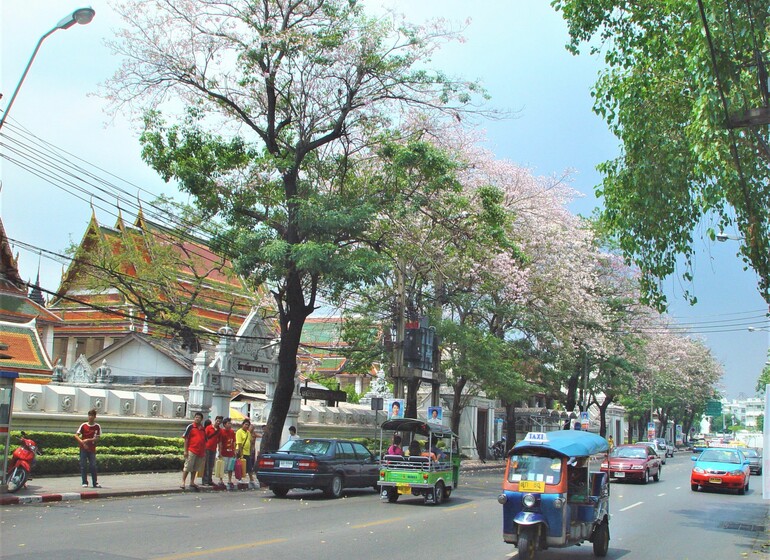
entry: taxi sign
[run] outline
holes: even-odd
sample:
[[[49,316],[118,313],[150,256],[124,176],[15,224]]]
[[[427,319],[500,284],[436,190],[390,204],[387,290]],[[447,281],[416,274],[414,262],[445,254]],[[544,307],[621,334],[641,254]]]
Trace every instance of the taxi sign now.
[[[534,444],[538,443],[543,444],[550,442],[549,441],[545,432],[528,432],[523,440]]]

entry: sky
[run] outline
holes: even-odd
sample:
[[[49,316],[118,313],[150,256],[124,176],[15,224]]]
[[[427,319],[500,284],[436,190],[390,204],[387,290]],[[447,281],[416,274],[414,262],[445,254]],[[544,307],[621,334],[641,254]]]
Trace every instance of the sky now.
[[[116,220],[116,204],[129,219],[137,196],[147,201],[160,194],[176,195],[173,185],[166,184],[139,158],[138,127],[123,115],[105,113],[105,102],[95,95],[99,84],[112,74],[119,64],[104,43],[120,23],[107,1],[92,0],[96,15],[90,24],[57,31],[44,40],[0,133],[0,215],[19,261],[21,277],[34,282],[39,270],[41,286],[54,292],[66,264],[52,255],[81,240],[93,210],[101,223],[112,225]],[[618,155],[618,143],[602,120],[592,113],[591,89],[603,65],[600,57],[574,56],[566,51],[567,25],[545,0],[418,0],[367,0],[366,4],[376,8],[393,7],[415,23],[439,16],[459,24],[469,20],[464,43],[451,43],[434,56],[431,65],[453,75],[481,81],[491,96],[490,107],[512,112],[514,118],[484,123],[491,149],[499,159],[508,159],[542,176],[561,176],[568,171],[574,188],[585,195],[570,205],[571,211],[588,216],[601,201],[594,198],[594,187],[602,181],[595,166]],[[665,280],[664,288],[670,299],[670,315],[682,328],[703,339],[724,368],[723,388],[727,397],[751,396],[766,358],[770,336],[766,305],[756,290],[756,275],[736,257],[737,241],[718,243],[703,239],[696,233],[695,307],[685,303],[678,279]],[[3,0],[0,4],[0,109],[5,109],[39,38],[79,4],[56,0]],[[86,172],[107,179],[124,193],[98,195],[98,183],[71,179],[73,163],[81,180]],[[60,154],[60,170],[54,176],[40,171],[51,167],[36,158],[53,150]],[[85,185],[87,193],[77,192],[72,185]]]

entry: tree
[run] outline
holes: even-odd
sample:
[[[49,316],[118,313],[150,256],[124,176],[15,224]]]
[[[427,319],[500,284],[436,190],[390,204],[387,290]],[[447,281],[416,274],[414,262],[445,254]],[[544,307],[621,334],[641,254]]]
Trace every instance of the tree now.
[[[621,155],[598,166],[604,178],[596,190],[605,203],[600,218],[605,229],[618,237],[623,254],[640,267],[645,298],[660,309],[667,303],[659,282],[677,271],[677,263],[683,258],[682,276],[688,286],[693,277],[694,229],[703,223],[712,242],[716,231],[736,226],[744,238],[739,250],[745,262],[758,273],[760,294],[770,303],[770,129],[759,124],[739,125],[735,117],[759,108],[768,117],[767,53],[770,48],[770,4],[764,0],[738,2],[675,0],[636,2],[597,0],[552,0],[552,5],[565,16],[571,38],[566,48],[577,54],[582,43],[589,43],[591,53],[603,53],[606,66],[593,90],[594,111],[604,119],[622,144]],[[697,299],[687,290],[684,294],[693,304]]]
[[[267,281],[276,302],[280,332],[278,381],[263,440],[263,451],[277,449],[293,392],[299,342],[305,320],[318,306],[321,294],[338,294],[347,284],[367,282],[382,270],[382,261],[369,245],[357,243],[388,198],[378,196],[375,186],[352,180],[351,157],[365,148],[373,133],[398,123],[405,110],[412,109],[461,117],[470,106],[478,86],[424,69],[423,64],[440,42],[457,36],[443,26],[396,26],[391,18],[370,19],[355,0],[196,0],[128,0],[121,11],[127,26],[112,44],[124,64],[106,86],[115,104],[157,110],[166,99],[181,101],[188,109],[188,120],[169,128],[157,113],[149,114],[143,139],[145,159],[168,180],[174,178],[202,209],[222,218],[229,227],[220,237],[220,247],[235,258],[237,267],[255,284]]]

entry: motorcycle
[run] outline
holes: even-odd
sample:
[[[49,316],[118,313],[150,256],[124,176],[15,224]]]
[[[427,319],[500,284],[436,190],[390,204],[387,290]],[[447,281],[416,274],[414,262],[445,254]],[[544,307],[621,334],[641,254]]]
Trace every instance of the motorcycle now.
[[[35,463],[36,457],[40,452],[35,442],[27,437],[25,433],[21,431],[21,445],[14,450],[8,466],[7,475],[7,490],[12,493],[24,487],[29,477],[31,470]]]
[[[505,456],[506,446],[506,438],[505,437],[489,446],[489,452],[493,459],[501,459]]]

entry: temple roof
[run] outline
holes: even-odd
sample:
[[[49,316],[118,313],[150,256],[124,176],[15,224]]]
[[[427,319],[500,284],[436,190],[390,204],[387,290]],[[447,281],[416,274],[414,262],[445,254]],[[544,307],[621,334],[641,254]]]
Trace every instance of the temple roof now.
[[[238,328],[257,301],[257,297],[234,272],[230,262],[215,254],[205,243],[184,233],[180,234],[162,226],[148,222],[141,212],[133,224],[126,224],[121,214],[113,228],[99,224],[93,214],[77,251],[87,254],[96,250],[100,242],[108,242],[117,248],[130,243],[142,253],[147,262],[152,262],[153,254],[152,247],[160,245],[170,247],[177,255],[181,264],[176,271],[178,296],[197,289],[198,293],[192,312],[203,331],[215,332],[221,327],[227,325],[234,329]],[[143,329],[143,318],[137,309],[116,289],[98,293],[87,286],[88,265],[79,260],[74,260],[64,275],[56,297],[50,306],[66,323],[62,328],[57,328],[57,332],[82,330],[92,332],[96,329],[107,332],[135,330]],[[120,272],[127,277],[137,277],[136,268],[129,266]],[[196,285],[196,276],[204,278],[201,286]],[[150,333],[155,329],[149,325]]]
[[[15,371],[21,373],[19,381],[23,380],[23,374],[34,374],[49,377],[52,373],[53,367],[41,341],[33,319],[27,323],[16,323],[4,321],[0,321],[0,342],[8,346],[8,350],[3,352],[11,357],[0,361],[0,367],[7,370]]]

